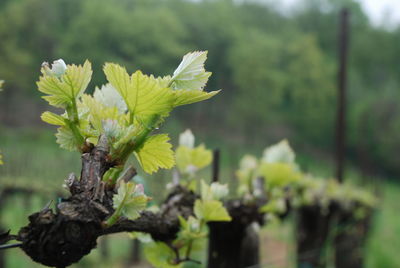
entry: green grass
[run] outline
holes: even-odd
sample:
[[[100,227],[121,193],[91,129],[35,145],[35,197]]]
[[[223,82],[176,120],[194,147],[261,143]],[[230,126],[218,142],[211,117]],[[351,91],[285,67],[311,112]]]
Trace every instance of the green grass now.
[[[400,267],[399,248],[400,250],[400,216],[399,218],[400,204],[399,200],[400,192],[400,185],[389,182],[383,186],[383,198],[380,207],[377,211],[373,223],[371,236],[370,236],[367,248],[367,267],[372,268],[378,267],[393,268]]]

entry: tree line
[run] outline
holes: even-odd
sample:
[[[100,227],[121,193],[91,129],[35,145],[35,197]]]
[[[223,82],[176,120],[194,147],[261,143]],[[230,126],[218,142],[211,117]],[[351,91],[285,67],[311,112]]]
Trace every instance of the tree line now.
[[[398,59],[400,55],[400,27],[390,30],[372,25],[358,3],[353,0],[304,0],[301,6],[289,14],[283,14],[272,5],[259,1],[207,0],[199,1],[177,0],[96,0],[21,0],[17,1],[5,0],[0,3],[0,78],[5,80],[5,89],[0,100],[0,121],[6,125],[23,125],[38,117],[45,103],[34,97],[38,94],[33,85],[38,75],[35,71],[44,60],[66,59],[70,62],[83,63],[86,58],[90,59],[95,73],[101,73],[102,63],[108,61],[121,63],[130,70],[138,69],[158,75],[172,72],[179,56],[193,50],[208,50],[210,60],[206,67],[215,74],[209,82],[208,90],[224,89],[221,96],[206,104],[199,104],[194,110],[175,113],[176,122],[187,123],[195,120],[208,123],[192,127],[199,131],[211,129],[227,138],[239,143],[250,144],[273,142],[283,137],[289,138],[296,147],[330,154],[333,150],[333,139],[336,105],[337,32],[338,10],[345,6],[351,11],[351,30],[349,72],[348,153],[354,161],[361,161],[371,173],[376,171],[394,174],[399,173],[397,149],[400,145],[397,136],[400,126],[400,109],[397,104],[400,81]],[[94,77],[89,87],[104,83],[106,78],[100,75]]]

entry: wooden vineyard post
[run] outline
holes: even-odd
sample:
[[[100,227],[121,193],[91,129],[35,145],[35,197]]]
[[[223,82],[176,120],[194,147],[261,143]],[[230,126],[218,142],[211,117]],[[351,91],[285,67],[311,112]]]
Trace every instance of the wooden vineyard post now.
[[[297,268],[321,268],[326,267],[326,260],[325,251],[327,244],[327,240],[333,217],[333,213],[330,209],[325,215],[320,207],[315,205],[316,206],[307,206],[299,209],[297,215],[297,231],[296,235],[297,243]]]
[[[258,208],[250,208],[246,207],[238,200],[232,200],[226,203],[226,206],[232,218],[232,222],[212,222],[208,224],[209,228],[208,264],[208,268],[242,268],[260,264],[259,263],[259,239],[258,234],[253,227],[252,214],[258,213]],[[220,157],[219,150],[215,150],[214,153],[213,163],[212,180],[215,182],[219,180],[219,163]]]
[[[340,14],[339,43],[338,49],[339,57],[338,84],[338,98],[337,105],[336,140],[335,144],[336,146],[336,177],[341,183],[343,180],[343,176],[344,170],[346,129],[346,103],[347,69],[348,40],[348,22],[349,12],[346,8],[342,9]]]
[[[129,266],[127,267],[131,267],[132,265],[136,265],[140,263],[140,242],[138,239],[134,239],[131,243],[131,253],[130,257]]]
[[[99,245],[99,249],[102,260],[105,261],[109,258],[109,244],[108,237],[102,237],[100,242]]]
[[[335,267],[340,268],[360,268],[364,267],[364,248],[367,237],[369,231],[372,211],[368,211],[367,215],[362,218],[356,218],[353,213],[346,211],[341,211],[338,216],[338,232],[334,239],[335,251]]]

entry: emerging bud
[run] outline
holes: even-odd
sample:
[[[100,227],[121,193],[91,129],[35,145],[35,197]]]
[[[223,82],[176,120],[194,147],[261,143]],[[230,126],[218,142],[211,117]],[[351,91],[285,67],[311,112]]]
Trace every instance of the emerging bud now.
[[[43,62],[42,65],[42,73],[53,76],[60,77],[65,73],[67,69],[67,65],[65,63],[62,59],[57,59],[59,60],[54,61],[51,66],[51,70],[48,62]]]
[[[138,184],[135,186],[134,193],[136,195],[144,195],[144,188],[143,184]]]
[[[194,146],[195,139],[193,134],[190,129],[187,129],[186,131],[180,134],[179,139],[179,144],[185,146],[190,147],[188,148],[193,148]]]

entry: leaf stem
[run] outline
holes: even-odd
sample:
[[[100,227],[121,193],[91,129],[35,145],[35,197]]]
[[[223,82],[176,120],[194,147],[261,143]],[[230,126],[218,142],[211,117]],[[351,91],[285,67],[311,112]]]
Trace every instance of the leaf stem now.
[[[85,140],[80,131],[78,127],[79,127],[79,117],[77,109],[76,101],[74,98],[72,101],[72,105],[67,107],[66,110],[68,115],[68,119],[70,119],[65,121],[73,133],[78,142],[78,144],[83,145],[85,141]],[[82,152],[81,146],[78,148],[80,152],[81,150]]]
[[[121,216],[122,213],[122,209],[125,203],[127,195],[125,194],[123,201],[122,201],[112,215],[107,219],[105,223],[107,227],[109,227],[113,225],[118,221]]]
[[[142,127],[144,128],[139,132],[137,136],[123,147],[120,154],[119,154],[118,159],[122,165],[123,164],[126,163],[125,162],[131,154],[132,153],[143,145],[147,137],[155,128],[161,116],[157,115],[153,115],[148,121],[148,125]]]

